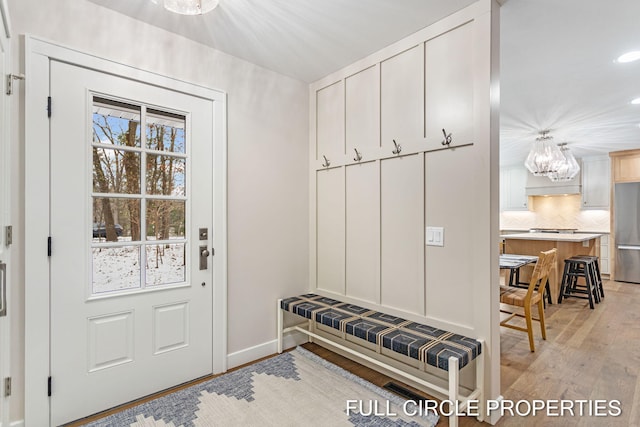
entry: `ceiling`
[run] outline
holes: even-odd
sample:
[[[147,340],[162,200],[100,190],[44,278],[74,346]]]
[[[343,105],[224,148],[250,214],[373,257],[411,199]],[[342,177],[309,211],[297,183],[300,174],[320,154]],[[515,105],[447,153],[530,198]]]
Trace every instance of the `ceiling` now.
[[[549,129],[556,142],[566,142],[577,157],[640,147],[640,105],[631,105],[630,100],[640,97],[640,61],[624,64],[614,62],[619,55],[630,50],[640,50],[640,2],[636,0],[617,0],[613,3],[604,3],[600,0],[504,0],[501,10],[501,68],[500,72],[501,102],[501,165],[523,162],[539,130]],[[173,14],[148,0],[89,0],[112,9],[301,81],[312,82],[362,58],[470,4],[474,0],[322,0],[221,0],[218,8],[206,15],[191,17]]]

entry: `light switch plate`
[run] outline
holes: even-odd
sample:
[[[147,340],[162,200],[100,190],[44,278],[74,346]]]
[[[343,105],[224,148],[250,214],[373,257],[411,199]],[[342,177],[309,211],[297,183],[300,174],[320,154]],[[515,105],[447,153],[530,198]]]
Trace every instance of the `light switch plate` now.
[[[444,227],[440,227],[426,226],[425,241],[427,246],[437,246],[444,247]]]

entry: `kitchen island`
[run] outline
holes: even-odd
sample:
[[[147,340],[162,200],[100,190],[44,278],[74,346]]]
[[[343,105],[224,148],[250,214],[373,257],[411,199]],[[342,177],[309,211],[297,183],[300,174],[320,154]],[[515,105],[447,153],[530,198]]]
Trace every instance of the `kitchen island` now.
[[[587,255],[600,256],[600,238],[603,234],[591,233],[552,233],[531,232],[527,233],[511,234],[500,235],[505,241],[504,252],[508,254],[535,255],[537,256],[541,251],[545,251],[553,248],[557,248],[557,257],[556,264],[552,269],[549,279],[552,302],[557,303],[559,291],[559,284],[564,267],[564,260],[573,256],[580,255]],[[531,271],[521,271],[521,281],[527,281],[530,279]]]

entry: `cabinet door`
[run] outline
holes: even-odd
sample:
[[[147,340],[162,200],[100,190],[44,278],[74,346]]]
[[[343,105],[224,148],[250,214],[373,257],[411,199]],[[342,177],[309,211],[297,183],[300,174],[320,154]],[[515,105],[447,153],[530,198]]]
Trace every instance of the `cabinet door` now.
[[[502,210],[510,211],[517,210],[528,210],[528,199],[526,193],[526,186],[528,174],[527,170],[522,166],[517,165],[501,168],[500,179],[501,179],[500,186],[501,191],[499,196],[501,197],[500,204]]]
[[[413,313],[424,315],[424,241],[424,188],[423,155],[409,155],[381,161],[381,304]]]
[[[400,144],[406,141],[415,141],[424,138],[424,52],[422,44],[381,62],[381,132],[382,146],[393,147],[393,138]]]
[[[343,168],[336,168],[317,171],[317,220],[316,227],[317,269],[316,274],[317,288],[322,289],[344,295],[345,289],[345,198],[344,173]]]
[[[346,167],[346,293],[351,297],[379,304],[380,295],[380,170],[378,161],[352,165]]]
[[[348,154],[355,153],[354,148],[362,152],[370,148],[376,148],[380,146],[380,99],[379,66],[372,66],[345,79],[346,89],[346,145]]]
[[[608,209],[610,202],[610,161],[608,157],[599,157],[595,158],[582,158],[582,207],[586,209]]]
[[[614,171],[614,178],[615,182],[635,182],[640,181],[640,152],[635,152],[635,149],[633,153],[617,154],[613,153],[611,154]]]
[[[329,158],[336,156],[334,155],[344,153],[344,131],[345,127],[344,108],[344,84],[342,80],[332,85],[317,91],[316,128],[316,159],[321,159],[324,154]]]
[[[473,112],[474,102],[473,91],[474,87],[473,58],[473,24],[466,24],[441,35],[426,42],[425,47],[425,118],[426,138],[428,146],[433,149],[442,147],[441,143],[444,139],[443,128],[452,138],[452,145],[473,143],[473,127],[474,121]]]
[[[610,248],[609,241],[609,234],[605,234],[600,237],[600,260],[599,265],[601,274],[610,274],[609,262],[610,256],[609,252]]]

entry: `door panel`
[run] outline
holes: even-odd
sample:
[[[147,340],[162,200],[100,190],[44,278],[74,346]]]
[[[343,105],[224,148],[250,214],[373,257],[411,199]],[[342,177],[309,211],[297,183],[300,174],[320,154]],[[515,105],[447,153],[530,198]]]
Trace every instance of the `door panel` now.
[[[51,424],[57,425],[89,415],[207,374],[212,373],[212,294],[214,286],[212,268],[200,269],[200,246],[209,247],[213,233],[213,101],[54,61],[51,65],[51,93],[53,104],[51,123],[51,328]],[[109,129],[111,136],[100,132],[96,117],[104,117],[103,130]],[[209,229],[209,235],[201,241],[198,232],[200,227]]]
[[[425,315],[424,258],[425,249],[424,226],[424,173],[423,156],[417,154],[381,160],[380,182],[381,214],[381,304],[390,307],[421,315]]]

